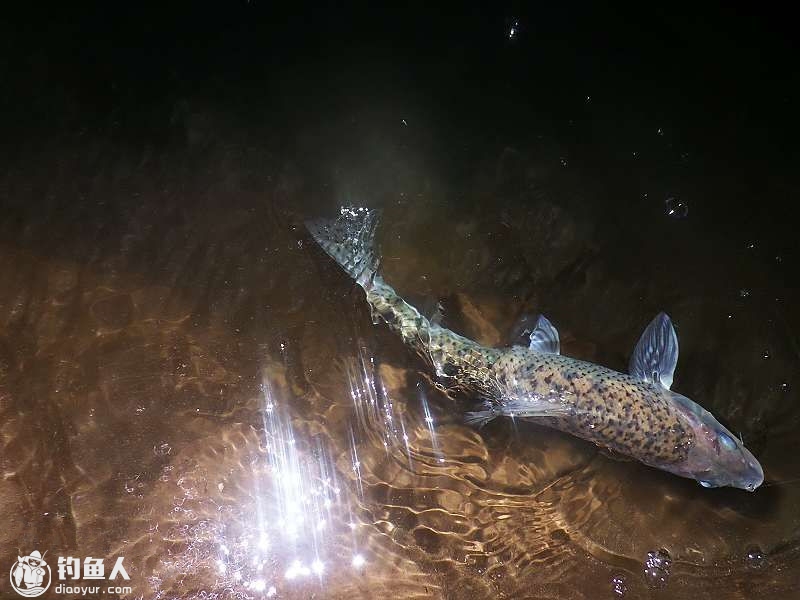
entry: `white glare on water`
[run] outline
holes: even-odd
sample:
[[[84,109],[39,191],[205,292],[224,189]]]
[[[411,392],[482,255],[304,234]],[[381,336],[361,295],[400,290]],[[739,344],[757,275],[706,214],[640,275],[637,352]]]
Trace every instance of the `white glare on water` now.
[[[425,392],[420,389],[420,396],[424,414],[424,420],[426,424],[431,442],[431,449],[434,456],[441,462],[442,460],[437,433],[435,429],[435,424]]]
[[[361,570],[367,566],[368,559],[360,551],[359,521],[353,510],[348,491],[363,498],[363,479],[365,472],[362,443],[369,440],[369,447],[384,447],[387,453],[399,452],[412,464],[411,443],[406,425],[412,422],[402,409],[398,411],[381,378],[373,358],[363,351],[348,366],[349,391],[352,401],[354,420],[348,427],[351,472],[344,477],[355,484],[352,488],[340,486],[332,458],[321,436],[312,436],[294,426],[292,411],[294,400],[283,386],[274,386],[267,376],[262,382],[260,400],[263,430],[260,442],[263,453],[250,461],[253,475],[249,494],[255,505],[247,511],[243,531],[235,523],[214,522],[213,531],[203,528],[203,535],[213,534],[211,565],[219,581],[260,597],[279,596],[283,591],[280,586],[316,585],[345,566]],[[423,395],[424,421],[436,452],[435,420]],[[232,483],[214,482],[220,492],[232,493],[236,488]],[[340,543],[343,538],[350,541],[349,551],[340,552]],[[187,567],[178,561],[171,562],[182,573]]]
[[[280,569],[281,560],[292,560],[283,567],[284,580],[290,581],[314,574],[318,578],[325,574],[325,539],[332,521],[337,520],[343,508],[340,501],[341,491],[326,448],[322,443],[297,436],[289,416],[288,405],[271,386],[266,377],[262,386],[263,429],[267,471],[266,477],[254,477],[253,497],[257,500],[254,521],[249,532],[239,540],[226,539],[223,534],[218,537],[216,568],[218,575],[251,591],[262,592],[268,597],[276,596],[278,589],[266,576],[274,563]]]
[[[287,580],[292,580],[301,577],[306,577],[310,575],[313,570],[316,575],[321,575],[324,568],[322,564],[319,560],[315,560],[311,568],[305,565],[299,560],[294,560],[284,574]]]
[[[347,366],[350,395],[352,400],[359,432],[368,438],[378,437],[378,441],[388,452],[402,444],[405,448],[410,464],[410,450],[402,416],[397,414],[394,402],[381,379],[373,357],[368,355],[366,349],[361,348],[357,357],[350,361]],[[359,493],[361,493],[361,466],[358,455],[355,431],[351,428],[350,434],[351,452],[353,467],[358,479]]]
[[[317,444],[311,456],[301,455],[290,419],[285,414],[266,381],[264,385],[264,405],[273,409],[264,411],[264,426],[269,453],[268,457],[273,488],[273,496],[276,506],[270,508],[269,515],[284,540],[302,546],[309,546],[314,556],[318,554],[325,524],[330,517],[330,511],[334,504],[336,486],[334,478],[335,474],[330,464],[326,450],[321,444]],[[258,546],[269,547],[269,536],[262,531]],[[262,511],[262,519],[267,520],[267,515]]]

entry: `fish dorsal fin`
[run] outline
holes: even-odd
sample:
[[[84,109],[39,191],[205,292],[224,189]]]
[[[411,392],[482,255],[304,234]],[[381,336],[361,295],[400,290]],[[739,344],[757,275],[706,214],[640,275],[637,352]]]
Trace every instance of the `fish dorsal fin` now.
[[[544,315],[540,315],[533,331],[530,335],[530,348],[535,351],[545,353],[560,354],[560,344],[559,335],[556,329],[548,319]]]
[[[638,342],[630,359],[629,372],[633,377],[652,383],[661,385],[667,389],[671,387],[679,353],[678,340],[669,316],[662,312],[652,320],[643,333]]]

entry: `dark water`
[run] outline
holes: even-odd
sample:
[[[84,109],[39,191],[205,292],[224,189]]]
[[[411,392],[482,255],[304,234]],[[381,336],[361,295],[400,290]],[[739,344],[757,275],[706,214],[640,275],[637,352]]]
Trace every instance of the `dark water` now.
[[[125,556],[133,598],[787,598],[800,597],[800,461],[798,457],[800,334],[797,276],[796,81],[777,20],[722,21],[717,30],[678,16],[629,16],[627,21],[587,12],[576,20],[554,8],[544,15],[521,11],[366,14],[332,9],[292,16],[245,4],[186,23],[176,14],[136,23],[101,13],[78,23],[55,15],[11,32],[3,74],[17,92],[5,99],[0,201],[0,496],[2,561],[37,547],[53,556]],[[396,337],[372,323],[363,297],[302,230],[303,218],[331,214],[346,202],[384,208],[380,236],[387,281],[430,313],[441,301],[447,326],[489,345],[503,345],[520,314],[543,312],[560,328],[563,353],[622,370],[643,327],[661,309],[672,315],[682,348],[674,389],[696,400],[742,437],[764,466],[767,484],[755,493],[703,489],[695,483],[603,454],[583,441],[527,423],[496,422],[479,432],[461,423],[471,399],[446,397]],[[512,41],[507,36],[516,18],[523,23]],[[16,598],[3,575],[0,594]]]

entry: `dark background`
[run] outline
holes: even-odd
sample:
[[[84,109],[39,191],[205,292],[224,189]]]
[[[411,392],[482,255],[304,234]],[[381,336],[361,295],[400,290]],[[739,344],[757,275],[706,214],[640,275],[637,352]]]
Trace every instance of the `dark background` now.
[[[769,239],[769,255],[795,252],[798,79],[794,24],[787,11],[751,6],[747,11],[726,4],[609,6],[585,3],[450,3],[276,4],[254,0],[250,2],[167,3],[159,8],[125,3],[50,7],[40,4],[22,14],[9,9],[2,17],[0,52],[2,163],[8,168],[43,161],[41,153],[100,139],[112,146],[177,153],[193,144],[185,116],[200,104],[220,119],[204,129],[203,149],[230,144],[256,146],[289,163],[309,182],[324,180],[331,157],[363,140],[378,122],[382,135],[397,136],[405,153],[437,162],[436,168],[454,182],[463,180],[477,162],[510,146],[532,147],[538,139],[554,139],[562,151],[544,158],[555,163],[564,155],[601,187],[628,177],[633,187],[655,180],[667,190],[683,179],[693,216],[743,238]],[[629,210],[663,210],[663,199],[644,198],[637,190],[615,192],[609,209],[622,219]],[[686,190],[687,180],[700,181],[708,188]],[[515,19],[519,24],[515,40],[507,36]],[[417,120],[404,127],[400,122],[408,114]],[[632,153],[639,162],[631,172]]]

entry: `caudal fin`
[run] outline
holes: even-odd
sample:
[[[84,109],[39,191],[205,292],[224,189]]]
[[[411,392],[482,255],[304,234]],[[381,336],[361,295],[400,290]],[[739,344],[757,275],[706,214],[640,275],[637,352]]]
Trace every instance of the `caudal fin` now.
[[[376,252],[374,238],[380,210],[360,207],[341,207],[339,216],[334,219],[316,219],[307,221],[305,225],[317,243],[330,256],[360,285],[365,288],[370,286],[379,265],[379,258]]]

